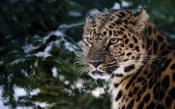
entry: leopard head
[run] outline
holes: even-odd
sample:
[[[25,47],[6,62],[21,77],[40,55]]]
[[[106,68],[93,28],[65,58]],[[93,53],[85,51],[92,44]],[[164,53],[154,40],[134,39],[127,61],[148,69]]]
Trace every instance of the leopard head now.
[[[86,23],[84,27],[83,40],[82,48],[83,50],[83,54],[85,58],[85,62],[88,70],[88,74],[94,78],[109,79],[113,76],[124,77],[125,77],[132,74],[138,70],[143,63],[143,59],[142,56],[146,55],[146,50],[143,39],[143,35],[145,27],[145,22],[147,22],[148,18],[148,16],[144,9],[142,10],[134,13],[130,11],[122,10],[113,10],[109,11],[101,12],[95,9],[91,9],[87,14],[86,19]]]

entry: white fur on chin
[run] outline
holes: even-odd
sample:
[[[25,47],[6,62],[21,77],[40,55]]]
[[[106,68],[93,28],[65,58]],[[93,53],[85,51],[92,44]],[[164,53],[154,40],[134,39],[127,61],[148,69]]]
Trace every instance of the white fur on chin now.
[[[111,77],[112,76],[108,74],[100,75],[98,74],[92,75],[92,73],[88,73],[92,78],[97,79],[102,79],[108,81]]]

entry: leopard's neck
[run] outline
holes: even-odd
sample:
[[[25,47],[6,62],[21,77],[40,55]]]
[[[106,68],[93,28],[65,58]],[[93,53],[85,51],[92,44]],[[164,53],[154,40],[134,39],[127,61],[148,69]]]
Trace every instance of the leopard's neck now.
[[[161,57],[164,56],[170,52],[167,51],[172,50],[173,50],[172,45],[172,43],[165,34],[160,31],[152,22],[148,21],[145,25],[146,25],[144,33],[143,32],[144,36],[143,34],[145,44],[147,51],[147,55],[155,56],[159,57],[157,56]]]

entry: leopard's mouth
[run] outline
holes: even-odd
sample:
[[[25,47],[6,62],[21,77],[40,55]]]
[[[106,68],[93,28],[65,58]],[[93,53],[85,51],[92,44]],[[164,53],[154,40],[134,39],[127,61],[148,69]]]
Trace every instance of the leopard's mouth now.
[[[99,75],[103,76],[104,74],[105,73],[97,70],[96,70],[91,72],[93,76],[94,75]]]
[[[89,74],[92,78],[96,79],[100,79],[109,80],[111,78],[111,74],[106,73],[108,72],[103,72],[96,70],[89,73]]]
[[[95,79],[103,79],[107,80],[110,79],[113,73],[113,71],[114,71],[119,67],[117,66],[113,66],[115,67],[110,67],[103,71],[97,70],[97,69],[93,71],[89,72],[89,75]]]

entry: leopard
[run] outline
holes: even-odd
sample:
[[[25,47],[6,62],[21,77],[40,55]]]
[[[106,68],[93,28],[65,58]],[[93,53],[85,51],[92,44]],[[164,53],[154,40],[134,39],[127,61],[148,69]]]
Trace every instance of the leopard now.
[[[82,52],[84,60],[84,63],[87,74],[94,79],[99,79],[103,81],[107,82],[110,91],[111,99],[111,109],[175,109],[175,51],[173,42],[167,34],[161,30],[149,19],[149,15],[145,9],[135,10],[136,11],[123,9],[113,10],[106,10],[101,12],[97,9],[92,9],[87,12],[82,38]]]

